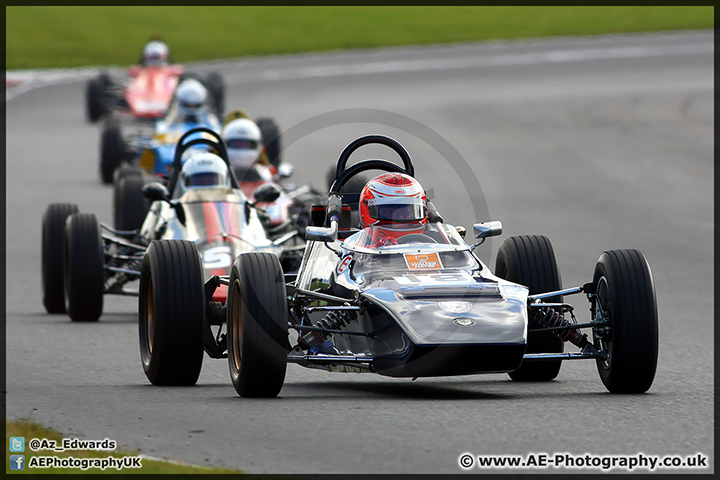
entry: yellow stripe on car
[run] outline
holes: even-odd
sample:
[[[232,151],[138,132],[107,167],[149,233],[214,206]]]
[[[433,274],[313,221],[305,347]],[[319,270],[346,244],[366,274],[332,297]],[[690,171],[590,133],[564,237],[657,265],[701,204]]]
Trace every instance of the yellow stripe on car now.
[[[150,174],[154,174],[155,166],[155,152],[151,149],[145,148],[142,153],[139,160],[139,166],[143,169]]]

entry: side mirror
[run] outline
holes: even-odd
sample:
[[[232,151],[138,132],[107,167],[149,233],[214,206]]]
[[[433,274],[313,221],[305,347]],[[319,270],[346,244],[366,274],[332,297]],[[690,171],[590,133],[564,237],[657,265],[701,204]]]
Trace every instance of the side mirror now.
[[[150,182],[143,187],[142,190],[144,197],[152,201],[169,201],[170,197],[169,191],[166,186],[158,182]]]
[[[324,227],[310,226],[306,227],[306,240],[318,241],[325,242],[333,242],[337,240],[338,230],[338,221],[332,221],[330,227]]]
[[[176,216],[181,225],[186,226],[186,217],[184,208],[182,204],[178,200],[174,200],[169,202],[176,212]]]
[[[473,229],[475,238],[481,239],[502,234],[502,225],[500,221],[492,221],[475,224],[473,225]]]
[[[282,179],[289,178],[294,172],[294,166],[291,164],[287,163],[283,163],[278,167],[277,176],[278,178]]]
[[[265,203],[271,203],[277,200],[281,194],[281,190],[277,185],[270,183],[266,183],[261,185],[253,192],[253,196],[256,202]]]
[[[428,200],[427,203],[427,207],[428,221],[431,223],[443,223],[443,218],[439,213],[437,209],[432,202]]]

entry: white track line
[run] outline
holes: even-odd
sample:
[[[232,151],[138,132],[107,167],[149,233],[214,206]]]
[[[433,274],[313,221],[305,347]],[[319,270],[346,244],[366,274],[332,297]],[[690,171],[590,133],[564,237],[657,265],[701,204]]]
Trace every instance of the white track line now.
[[[510,54],[502,54],[489,50],[461,58],[445,59],[441,58],[412,60],[363,61],[357,58],[373,52],[387,52],[400,53],[409,47],[388,48],[345,52],[340,54],[333,52],[265,57],[255,57],[274,65],[278,60],[298,58],[329,59],[334,65],[306,67],[285,66],[281,68],[249,68],[234,75],[225,75],[226,84],[235,84],[253,81],[270,81],[328,77],[352,76],[383,73],[396,73],[441,70],[456,70],[506,66],[563,63],[611,59],[637,59],[651,57],[706,54],[714,52],[714,39],[699,38],[689,45],[659,46],[559,49],[552,51]],[[5,72],[7,80],[18,84],[14,86],[6,86],[6,101],[35,88],[87,79],[96,76],[100,70],[121,70],[121,67],[86,67],[77,69],[23,70]],[[214,63],[248,63],[247,57],[233,60],[222,60],[203,63],[207,65]],[[474,45],[483,46],[491,43],[459,44],[460,49]],[[353,64],[337,63],[354,58]],[[453,48],[451,44],[442,46]]]

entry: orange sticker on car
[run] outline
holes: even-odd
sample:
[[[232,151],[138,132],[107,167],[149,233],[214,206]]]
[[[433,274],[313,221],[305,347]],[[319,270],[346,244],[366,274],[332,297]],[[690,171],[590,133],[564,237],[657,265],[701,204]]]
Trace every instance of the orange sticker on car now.
[[[408,267],[411,271],[424,270],[438,270],[444,268],[437,253],[429,253],[427,254],[404,254],[405,261]]]

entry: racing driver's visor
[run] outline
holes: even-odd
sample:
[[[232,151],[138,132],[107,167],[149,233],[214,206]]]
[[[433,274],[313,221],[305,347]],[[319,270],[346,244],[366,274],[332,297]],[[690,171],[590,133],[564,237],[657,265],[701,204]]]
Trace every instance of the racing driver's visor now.
[[[386,198],[372,199],[368,200],[368,212],[370,217],[374,219],[387,222],[408,223],[416,222],[425,219],[426,215],[425,202],[420,197],[390,197]]]
[[[196,110],[200,109],[203,105],[203,103],[202,102],[198,102],[194,103],[181,101],[180,104],[183,108],[190,110]]]
[[[190,187],[215,186],[223,184],[223,177],[221,174],[214,172],[204,172],[200,173],[197,173],[186,178],[186,187]]]
[[[226,144],[228,148],[237,149],[247,149],[254,150],[258,148],[258,142],[253,140],[235,138],[231,139],[227,139]]]

